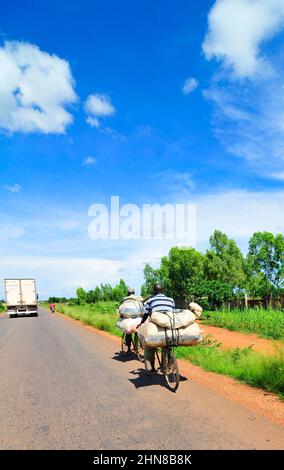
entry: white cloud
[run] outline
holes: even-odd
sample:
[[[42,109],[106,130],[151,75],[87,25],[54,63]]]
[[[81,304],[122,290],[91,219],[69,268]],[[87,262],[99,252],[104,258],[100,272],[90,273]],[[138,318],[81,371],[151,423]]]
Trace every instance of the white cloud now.
[[[114,106],[113,106],[111,102],[110,97],[105,94],[96,93],[98,94],[93,94],[88,97],[85,103],[84,109],[87,115],[87,119],[86,120],[89,125],[93,127],[99,127],[100,123],[98,118],[111,116],[111,115],[115,114],[116,110]]]
[[[170,170],[166,170],[152,175],[151,178],[155,178],[158,182],[155,184],[160,184],[162,187],[167,188],[167,192],[188,191],[194,188],[195,185],[191,174],[187,172],[182,172]]]
[[[83,162],[83,166],[91,166],[95,165],[97,161],[96,158],[92,157],[93,156],[89,156],[85,158]]]
[[[190,94],[192,92],[197,88],[199,84],[197,80],[194,78],[188,78],[184,83],[182,89],[183,94],[186,95]]]
[[[268,178],[283,171],[284,151],[284,111],[283,107],[284,97],[284,83],[282,42],[278,41],[271,42],[264,53],[265,42],[272,38],[284,28],[284,0],[217,0],[210,11],[208,18],[208,31],[203,44],[203,49],[207,59],[217,58],[223,64],[213,75],[210,88],[203,93],[213,103],[213,118],[212,123],[215,136],[219,139],[226,151],[238,157],[246,159],[250,167],[255,173]],[[247,78],[246,82],[238,80]]]
[[[5,185],[4,188],[9,191],[13,193],[17,193],[21,191],[21,186],[19,184],[15,183],[12,185]]]
[[[208,243],[209,237],[215,229],[220,229],[239,242],[242,248],[246,250],[248,240],[255,231],[267,231],[275,233],[284,233],[284,191],[277,191],[273,192],[265,191],[260,192],[237,189],[230,191],[221,191],[211,194],[197,197],[194,202],[197,204],[197,222],[198,232],[197,241],[198,245],[203,245]]]
[[[268,177],[281,181],[284,181],[284,171],[278,171],[280,172],[275,172],[268,174]]]
[[[283,0],[217,0],[210,11],[208,18],[208,31],[203,44],[203,50],[208,60],[215,58],[223,62],[225,67],[233,70],[236,77],[252,77],[258,74],[266,74],[272,71],[265,57],[261,53],[261,47],[266,40],[270,39],[277,34],[280,30],[284,28],[284,4]]]
[[[74,82],[68,62],[56,56],[43,51],[36,46],[28,43],[13,41],[7,41],[0,50],[0,128],[10,132],[21,132],[64,133],[66,128],[73,120],[72,115],[66,111],[65,106],[74,103],[77,99],[74,89]]]
[[[88,116],[86,119],[86,122],[92,127],[94,127],[99,128],[100,124],[99,120],[95,117]]]

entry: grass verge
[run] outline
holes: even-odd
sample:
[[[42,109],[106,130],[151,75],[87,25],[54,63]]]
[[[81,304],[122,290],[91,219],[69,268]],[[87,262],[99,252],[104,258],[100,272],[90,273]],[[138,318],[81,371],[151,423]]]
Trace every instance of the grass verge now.
[[[202,344],[194,347],[179,347],[176,349],[177,357],[189,360],[194,364],[199,366],[208,371],[230,376],[242,382],[277,394],[280,398],[284,399],[284,351],[279,349],[274,356],[267,356],[263,354],[255,352],[251,347],[241,349],[237,348],[230,350],[222,350],[219,343],[212,342],[208,335]]]
[[[176,348],[177,357],[186,359],[208,371],[230,376],[235,378],[240,381],[255,387],[258,387],[273,393],[284,399],[284,351],[279,350],[274,356],[268,356],[255,352],[251,347],[242,349],[237,348],[227,351],[221,349],[220,343],[214,342],[207,336],[205,340],[201,345],[193,347],[180,347]],[[68,316],[73,319],[82,321],[85,324],[93,326],[117,336],[121,336],[121,333],[115,325],[118,319],[116,312],[118,304],[114,302],[100,302],[93,305],[77,306],[69,306],[61,304],[57,305],[57,311]]]

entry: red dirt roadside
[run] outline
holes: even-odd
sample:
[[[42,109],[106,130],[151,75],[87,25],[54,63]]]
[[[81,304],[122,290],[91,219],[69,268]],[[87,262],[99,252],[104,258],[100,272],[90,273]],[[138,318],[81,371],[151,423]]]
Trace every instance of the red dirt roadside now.
[[[276,340],[264,339],[259,337],[255,334],[248,334],[237,331],[230,331],[224,328],[215,327],[210,325],[199,323],[200,327],[204,331],[203,335],[210,335],[216,340],[222,344],[222,349],[244,348],[249,347],[251,344],[256,352],[264,353],[269,355],[273,355],[279,350],[284,350],[284,343],[280,341]]]

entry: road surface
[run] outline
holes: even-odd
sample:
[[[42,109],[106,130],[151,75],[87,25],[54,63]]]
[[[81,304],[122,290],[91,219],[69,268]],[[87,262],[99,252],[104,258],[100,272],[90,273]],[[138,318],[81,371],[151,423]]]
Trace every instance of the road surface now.
[[[176,395],[167,390],[160,376],[146,377],[142,365],[132,358],[122,362],[117,354],[118,346],[116,342],[57,315],[50,315],[42,308],[38,318],[18,318],[0,317],[0,449],[138,449],[280,449],[284,447],[284,428],[271,422],[264,417],[256,415],[244,408],[189,380],[183,380]]]

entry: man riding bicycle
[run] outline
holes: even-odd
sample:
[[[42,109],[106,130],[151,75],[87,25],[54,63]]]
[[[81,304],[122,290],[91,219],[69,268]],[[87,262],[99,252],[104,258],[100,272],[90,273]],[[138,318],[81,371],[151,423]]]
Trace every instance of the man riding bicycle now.
[[[153,291],[154,295],[148,299],[144,305],[144,314],[141,323],[137,328],[138,328],[146,321],[153,311],[168,312],[172,312],[175,308],[175,304],[173,299],[163,294],[163,289],[161,284],[155,284]],[[151,365],[151,371],[152,373],[156,372],[155,365],[155,354],[156,348],[146,348],[144,353],[145,359],[149,361]]]
[[[144,312],[144,307],[142,302],[143,298],[140,296],[135,295],[135,289],[133,288],[128,288],[128,296],[123,299],[121,303],[121,306],[125,301],[129,302],[133,301],[134,304],[135,302],[135,307],[138,304],[141,314],[142,313]],[[125,334],[125,343],[128,349],[127,350],[127,354],[131,354],[131,352],[132,334]]]

